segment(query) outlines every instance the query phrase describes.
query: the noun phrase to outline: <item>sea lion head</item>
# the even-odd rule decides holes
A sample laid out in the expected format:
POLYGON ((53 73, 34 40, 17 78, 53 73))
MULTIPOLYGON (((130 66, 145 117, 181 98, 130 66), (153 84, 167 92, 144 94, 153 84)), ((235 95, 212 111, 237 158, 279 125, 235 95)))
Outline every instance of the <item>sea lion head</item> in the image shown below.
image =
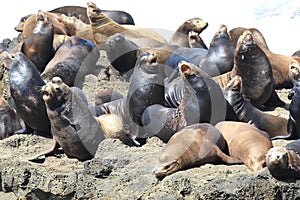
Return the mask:
POLYGON ((43 95, 43 99, 46 103, 50 109, 57 108, 55 107, 60 107, 60 106, 67 101, 66 96, 71 93, 71 89, 63 82, 61 78, 56 76, 57 77, 53 77, 50 82, 49 82, 45 85, 42 88, 43 95))
POLYGON ((266 165, 270 171, 272 171, 278 169, 288 169, 288 152, 286 148, 284 147, 273 147, 267 152, 266 157, 266 165))
POLYGON ((185 32, 188 33, 189 31, 193 31, 199 33, 200 33, 207 28, 208 25, 209 24, 201 19, 201 18, 196 17, 186 20, 182 26, 185 29, 181 32, 185 32))
POLYGON ((162 154, 158 159, 158 161, 155 168, 152 170, 156 177, 161 178, 162 178, 179 170, 180 168, 180 164, 178 160, 175 160, 167 155, 168 154, 162 154))
POLYGON ((161 71, 160 64, 159 66, 157 55, 153 53, 146 52, 141 54, 140 55, 136 63, 136 67, 148 74, 151 74, 162 73, 161 71))
POLYGON ((219 28, 215 34, 213 39, 211 40, 213 41, 218 38, 228 38, 229 40, 229 36, 227 32, 227 26, 223 24, 221 24, 219 28))
POLYGON ((50 19, 43 11, 39 10, 37 14, 36 15, 36 24, 33 30, 33 33, 48 33, 49 31, 49 30, 53 32, 54 35, 54 28, 52 23, 50 19))
POLYGON ((247 49, 255 44, 256 44, 254 40, 253 36, 250 30, 245 30, 241 36, 239 38, 237 43, 236 50, 238 52, 243 52, 247 50, 247 49))
POLYGON ((292 58, 290 63, 289 68, 290 72, 291 72, 294 79, 295 80, 299 80, 300 82, 300 60, 297 59, 299 58, 295 59, 297 58, 292 58))

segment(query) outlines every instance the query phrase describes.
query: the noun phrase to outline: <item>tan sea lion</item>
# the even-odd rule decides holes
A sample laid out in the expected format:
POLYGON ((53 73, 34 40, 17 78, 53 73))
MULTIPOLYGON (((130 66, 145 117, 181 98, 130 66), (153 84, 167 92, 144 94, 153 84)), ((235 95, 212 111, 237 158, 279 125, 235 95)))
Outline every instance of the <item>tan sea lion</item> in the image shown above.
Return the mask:
POLYGON ((242 78, 238 75, 231 79, 227 85, 224 89, 224 95, 226 99, 229 103, 235 112, 239 120, 243 122, 254 124, 258 128, 268 133, 269 137, 271 138, 275 136, 282 135, 286 134, 288 130, 287 129, 288 120, 285 118, 266 113, 260 110, 247 101, 245 101, 242 95, 242 78))
POLYGON ((192 31, 198 34, 197 36, 198 36, 201 42, 198 44, 202 47, 200 48, 208 49, 207 47, 201 38, 199 34, 208 27, 208 23, 204 21, 200 18, 196 17, 193 18, 191 18, 185 21, 180 25, 176 31, 172 36, 169 42, 171 44, 180 45, 178 46, 185 47, 191 47, 189 44, 189 33, 192 31))
POLYGON ((153 171, 156 177, 161 178, 181 170, 206 164, 207 163, 218 163, 222 162, 224 163, 231 164, 240 163, 239 159, 235 159, 227 155, 222 151, 226 151, 227 146, 225 141, 221 133, 213 126, 207 123, 201 123, 197 124, 194 124, 186 127, 174 134, 163 149, 157 160, 157 162, 153 171))
POLYGON ((266 165, 273 177, 283 180, 288 179, 299 179, 300 177, 300 141, 299 139, 288 143, 285 147, 277 146, 272 148, 267 152, 266 159, 266 165))
MULTIPOLYGON (((44 12, 50 20, 54 27, 54 33, 57 34, 68 35, 67 29, 66 28, 63 23, 61 23, 59 16, 61 14, 58 14, 44 11, 46 12, 44 12)), ((36 24, 36 18, 37 20, 36 14, 31 14, 27 19, 24 24, 22 33, 21 34, 21 39, 23 40, 32 34, 33 31, 36 24)))
POLYGON ((253 125, 243 122, 228 121, 218 122, 215 127, 221 132, 227 143, 229 151, 229 155, 234 158, 239 159, 244 162, 247 167, 255 171, 261 169, 265 166, 265 156, 268 151, 272 146, 270 139, 267 133, 257 128, 253 125))
POLYGON ((122 26, 111 19, 96 6, 97 5, 91 2, 87 2, 87 13, 90 20, 90 22, 92 29, 93 34, 96 44, 100 44, 105 41, 106 41, 108 37, 116 33, 120 33, 124 34, 127 38, 131 40, 139 46, 142 47, 154 47, 159 46, 164 43, 166 43, 164 38, 162 37, 161 36, 162 41, 158 41, 156 37, 157 35, 153 38, 151 34, 143 34, 139 31, 126 28, 126 27, 122 26))

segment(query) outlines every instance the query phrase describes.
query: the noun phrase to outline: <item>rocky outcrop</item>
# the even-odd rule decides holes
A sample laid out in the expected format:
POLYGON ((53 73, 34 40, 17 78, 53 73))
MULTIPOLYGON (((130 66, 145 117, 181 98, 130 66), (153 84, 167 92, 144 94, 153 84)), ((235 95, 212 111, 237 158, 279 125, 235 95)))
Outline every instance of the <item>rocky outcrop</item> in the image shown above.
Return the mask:
POLYGON ((155 137, 149 139, 143 147, 130 147, 125 145, 118 140, 106 139, 100 144, 94 159, 83 162, 68 157, 61 151, 42 160, 38 163, 26 161, 29 157, 51 145, 51 139, 33 135, 15 135, 0 142, 0 164, 0 199, 12 199, 16 198, 25 199, 241 199, 295 199, 300 198, 300 181, 279 181, 272 177, 267 168, 254 172, 250 170, 244 165, 216 165, 208 164, 172 174, 159 181, 153 174, 152 170, 157 158, 163 147, 163 143, 155 137))

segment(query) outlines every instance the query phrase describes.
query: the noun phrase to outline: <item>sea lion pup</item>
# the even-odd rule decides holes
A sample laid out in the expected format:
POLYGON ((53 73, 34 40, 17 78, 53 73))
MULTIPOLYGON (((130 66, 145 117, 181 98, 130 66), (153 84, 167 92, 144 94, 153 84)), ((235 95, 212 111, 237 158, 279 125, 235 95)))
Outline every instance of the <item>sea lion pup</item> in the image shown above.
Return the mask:
POLYGON ((183 22, 184 23, 180 25, 176 31, 172 36, 169 42, 169 44, 173 44, 178 45, 182 47, 191 47, 189 44, 189 35, 190 31, 192 31, 198 34, 197 36, 200 38, 199 46, 201 46, 201 48, 208 49, 207 47, 201 38, 199 34, 208 27, 208 23, 204 21, 200 18, 196 17, 193 18, 191 18, 183 22))
MULTIPOLYGON (((253 37, 255 41, 265 53, 267 56, 271 64, 274 78, 274 87, 277 89, 285 88, 289 88, 293 87, 293 76, 289 69, 289 64, 291 63, 291 59, 295 59, 300 62, 300 58, 296 56, 291 56, 275 53, 273 52, 269 49, 265 39, 262 34, 258 29, 254 28, 249 28, 250 31, 253 35, 253 37)), ((235 38, 242 34, 246 29, 246 28, 241 27, 237 27, 229 31, 231 38, 235 38)))
POLYGON ((268 151, 272 146, 270 139, 267 133, 257 128, 253 125, 244 122, 225 121, 217 123, 215 127, 221 132, 227 143, 229 151, 229 155, 234 158, 239 159, 250 169, 255 171, 261 169, 265 166, 265 160, 266 160, 265 156, 268 151))
POLYGON ((19 117, 18 116, 16 112, 2 96, 0 98, 0 140, 4 139, 12 135, 17 131, 21 130, 22 128, 19 117))
MULTIPOLYGON (((87 9, 86 7, 76 6, 62 6, 64 7, 59 7, 54 9, 48 12, 61 13, 71 17, 73 16, 77 18, 83 22, 87 24, 90 24, 89 19, 87 15, 87 9)), ((101 9, 101 12, 105 13, 108 17, 120 24, 128 24, 135 25, 133 17, 128 13, 124 11, 118 10, 107 10, 101 9)))
POLYGON ((87 6, 87 13, 90 20, 90 25, 91 23, 92 30, 96 44, 100 44, 105 41, 106 41, 108 37, 116 33, 121 33, 123 34, 139 46, 142 47, 155 47, 159 46, 164 43, 166 43, 165 39, 162 36, 160 41, 157 40, 157 34, 153 37, 152 38, 152 34, 143 34, 139 31, 137 30, 133 30, 122 26, 111 19, 100 10, 94 3, 88 1, 87 6))
POLYGON ((226 151, 227 146, 225 141, 220 131, 213 126, 207 123, 198 123, 186 127, 179 131, 174 134, 163 149, 157 160, 156 167, 152 170, 157 178, 162 178, 166 176, 176 172, 182 170, 203 165, 207 163, 218 163, 235 164, 240 163, 240 160, 230 157, 222 151, 226 151))
POLYGON ((46 112, 45 104, 42 98, 42 94, 41 87, 46 84, 41 77, 37 69, 29 59, 29 58, 22 53, 23 52, 18 52, 14 54, 10 54, 5 51, 5 56, 3 60, 3 64, 9 69, 9 75, 10 93, 13 100, 15 104, 17 113, 24 122, 26 126, 25 133, 30 133, 33 131, 37 134, 48 137, 51 136, 50 126, 50 122, 46 112))
POLYGON ((271 114, 265 113, 254 106, 249 102, 245 101, 242 95, 241 89, 242 87, 242 78, 238 75, 231 79, 228 83, 224 90, 224 95, 226 99, 232 107, 240 121, 253 124, 258 128, 263 131, 267 132, 270 138, 275 137, 273 136, 283 135, 287 133, 287 128, 288 120, 282 117, 276 116, 271 114))
POLYGON ((266 165, 270 172, 272 176, 276 178, 281 180, 292 179, 299 179, 300 177, 300 139, 293 141, 288 144, 284 147, 277 146, 272 148, 267 152, 266 159, 266 165))
POLYGON ((281 136, 273 137, 272 140, 277 139, 300 139, 300 123, 299 125, 300 119, 299 113, 300 111, 300 63, 298 62, 292 62, 290 65, 290 70, 293 75, 294 78, 293 83, 294 85, 288 95, 288 99, 292 101, 291 102, 289 106, 289 116, 287 128, 288 130, 288 134, 283 136, 281 136))
POLYGON ((210 46, 208 50, 201 48, 191 48, 183 47, 175 49, 166 60, 166 65, 167 65, 175 70, 180 60, 185 59, 190 62, 198 66, 209 75, 213 77, 227 72, 231 70, 233 66, 234 58, 234 49, 230 41, 229 36, 227 32, 227 26, 222 24, 218 29, 214 35, 211 41, 210 46))
POLYGON ((213 78, 223 89, 227 84, 234 76, 239 75, 243 80, 242 91, 244 98, 250 101, 255 107, 260 107, 269 101, 271 97, 278 97, 279 101, 277 105, 283 106, 282 105, 286 104, 280 100, 275 91, 274 86, 274 81, 272 72, 272 68, 268 58, 264 52, 255 42, 252 33, 247 30, 240 36, 235 52, 234 61, 234 65, 233 69, 229 72, 213 78))
POLYGON ((93 158, 100 142, 105 138, 102 130, 97 121, 90 112, 87 105, 83 102, 81 97, 78 95, 58 77, 53 77, 46 85, 42 87, 43 95, 43 99, 45 102, 47 109, 47 113, 51 122, 51 132, 53 136, 53 144, 51 148, 32 157, 28 160, 36 160, 41 156, 53 153, 60 145, 68 157, 73 157, 83 161, 93 158))
POLYGON ((54 33, 54 29, 52 24, 50 20, 45 13, 40 10, 39 10, 37 14, 36 15, 36 24, 34 29, 31 35, 26 38, 25 39, 23 43, 21 48, 21 52, 29 58, 37 68, 40 73, 44 70, 47 64, 53 57, 55 53, 53 46, 54 33))
MULTIPOLYGON (((61 22, 59 17, 60 15, 60 14, 48 12, 46 11, 44 12, 50 20, 53 25, 55 34, 64 35, 68 35, 67 29, 66 28, 62 22, 61 22)), ((36 14, 31 14, 27 19, 24 24, 22 33, 21 34, 21 39, 23 40, 32 34, 35 26, 36 26, 37 18, 36 14)))
POLYGON ((90 74, 95 74, 95 66, 100 54, 95 44, 90 41, 80 37, 75 36, 71 36, 70 39, 63 42, 56 51, 55 55, 47 65, 45 69, 41 75, 45 82, 50 81, 53 77, 57 76, 61 77, 64 82, 65 83, 70 86, 76 85, 77 87, 81 88, 84 81, 85 75, 90 74))

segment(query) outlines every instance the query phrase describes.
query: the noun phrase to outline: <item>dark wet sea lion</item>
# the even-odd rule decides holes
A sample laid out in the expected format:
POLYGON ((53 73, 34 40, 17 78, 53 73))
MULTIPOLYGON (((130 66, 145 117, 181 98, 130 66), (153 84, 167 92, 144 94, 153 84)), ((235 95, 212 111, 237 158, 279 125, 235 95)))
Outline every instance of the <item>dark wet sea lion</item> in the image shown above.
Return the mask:
MULTIPOLYGON (((62 6, 64 7, 59 7, 54 9, 48 12, 51 12, 63 14, 70 17, 74 16, 83 22, 89 24, 89 19, 87 15, 87 9, 86 7, 74 6, 62 6)), ((135 24, 133 19, 131 15, 128 13, 124 11, 118 10, 105 10, 101 9, 101 12, 105 13, 108 17, 120 24, 129 24, 133 25, 135 24)))
POLYGON ((201 48, 208 49, 201 37, 200 34, 194 31, 189 31, 188 36, 188 47, 193 48, 201 48))
POLYGON ((294 78, 293 85, 294 85, 288 95, 288 99, 292 101, 291 102, 289 106, 289 116, 287 128, 288 129, 288 133, 287 135, 274 137, 271 139, 300 139, 300 123, 299 125, 300 119, 299 113, 300 111, 300 63, 298 62, 294 62, 296 63, 291 63, 290 68, 294 78))
POLYGON ((9 69, 9 76, 10 90, 11 96, 16 106, 16 110, 19 116, 23 119, 24 123, 32 129, 38 134, 46 136, 50 136, 51 133, 50 128, 50 122, 46 112, 45 104, 42 98, 42 93, 41 88, 45 83, 34 65, 23 53, 19 52, 13 54, 7 54, 4 61, 9 69))
POLYGON ((121 75, 125 75, 128 79, 132 74, 132 72, 138 57, 139 53, 139 47, 133 42, 124 37, 125 36, 120 33, 116 33, 108 38, 104 43, 99 46, 99 48, 105 50, 107 55, 108 59, 113 67, 118 71, 119 71, 121 75))
POLYGON ((17 131, 21 130, 22 128, 19 117, 18 116, 16 112, 2 96, 0 98, 0 140, 4 139, 12 135, 17 131))
POLYGON ((227 28, 225 25, 221 25, 218 29, 213 38, 211 42, 208 50, 201 48, 191 48, 183 47, 175 49, 166 60, 166 65, 167 65, 175 70, 180 60, 184 59, 196 65, 211 76, 217 76, 221 74, 225 73, 231 70, 233 66, 234 56, 234 49, 231 44, 230 39, 227 32, 227 28))
POLYGON ((288 120, 285 118, 266 113, 265 113, 254 106, 249 102, 245 101, 242 95, 241 89, 242 87, 242 78, 237 75, 230 81, 224 89, 224 95, 226 99, 232 107, 236 114, 239 120, 240 121, 253 124, 258 128, 263 131, 267 132, 270 138, 275 137, 273 136, 283 135, 287 133, 287 128, 288 120))
POLYGON ((266 157, 265 156, 268 151, 272 146, 270 139, 267 133, 257 128, 253 125, 243 122, 224 121, 219 123, 215 126, 221 133, 227 142, 229 151, 229 155, 234 158, 241 160, 250 169, 255 171, 261 169, 265 166, 266 157))
POLYGON ((299 57, 300 57, 300 50, 297 51, 292 54, 292 56, 299 57))
POLYGON ((81 97, 78 95, 58 77, 54 77, 42 88, 43 94, 43 99, 45 102, 47 109, 47 113, 51 122, 51 131, 53 138, 53 145, 50 149, 40 153, 35 156, 30 158, 29 160, 34 160, 39 158, 40 156, 50 154, 60 146, 61 146, 68 157, 73 157, 83 161, 93 158, 100 142, 105 138, 102 130, 98 122, 90 112, 87 105, 83 102, 81 97))
MULTIPOLYGON (((199 34, 208 27, 208 23, 204 21, 200 18, 196 17, 186 20, 182 25, 180 25, 176 31, 172 36, 169 42, 169 44, 174 44, 183 47, 190 47, 189 42, 189 32, 191 31, 195 32, 199 34)), ((206 45, 205 44, 201 38, 202 43, 201 47, 207 49, 206 45)))
POLYGON ((182 170, 193 167, 197 167, 207 163, 213 163, 211 164, 222 163, 231 164, 240 163, 239 159, 235 159, 227 155, 222 151, 226 151, 226 142, 223 137, 221 133, 213 126, 204 122, 199 124, 195 124, 188 126, 177 132, 172 136, 166 145, 163 149, 157 160, 157 162, 153 171, 156 177, 161 178, 176 172, 182 170))
POLYGON ((57 76, 61 77, 66 84, 70 86, 77 86, 81 88, 84 81, 85 75, 89 74, 93 74, 95 70, 95 65, 100 55, 99 51, 94 43, 90 41, 80 37, 75 36, 71 36, 70 39, 65 41, 60 45, 51 61, 47 65, 45 69, 41 75, 46 82, 50 81, 53 77, 57 76))
MULTIPOLYGON (((293 76, 289 70, 289 66, 291 62, 291 60, 295 59, 299 61, 300 63, 300 59, 296 56, 291 56, 275 53, 269 49, 265 39, 262 34, 258 29, 254 28, 249 28, 249 29, 252 34, 255 41, 262 50, 264 51, 268 58, 271 64, 274 78, 274 87, 277 89, 285 88, 289 88, 293 87, 293 76)), ((240 36, 246 28, 239 27, 233 29, 229 31, 231 38, 236 38, 240 36)))
POLYGON ((48 63, 53 57, 55 53, 53 46, 54 33, 54 29, 52 24, 50 20, 44 12, 40 11, 36 14, 37 19, 35 27, 31 35, 26 38, 23 43, 21 48, 21 52, 29 58, 37 68, 40 73, 44 71, 45 68, 48 63))
POLYGON ((284 147, 278 146, 271 148, 268 152, 266 156, 266 165, 273 177, 274 177, 281 180, 294 179, 299 179, 300 177, 300 141, 299 139, 289 143, 284 147))
POLYGON ((155 54, 147 53, 142 53, 139 57, 134 68, 129 87, 127 95, 126 106, 130 115, 132 121, 137 127, 142 125, 141 119, 145 108, 153 104, 164 104, 164 79, 165 77, 162 72, 162 65, 157 62, 157 57, 155 54))

